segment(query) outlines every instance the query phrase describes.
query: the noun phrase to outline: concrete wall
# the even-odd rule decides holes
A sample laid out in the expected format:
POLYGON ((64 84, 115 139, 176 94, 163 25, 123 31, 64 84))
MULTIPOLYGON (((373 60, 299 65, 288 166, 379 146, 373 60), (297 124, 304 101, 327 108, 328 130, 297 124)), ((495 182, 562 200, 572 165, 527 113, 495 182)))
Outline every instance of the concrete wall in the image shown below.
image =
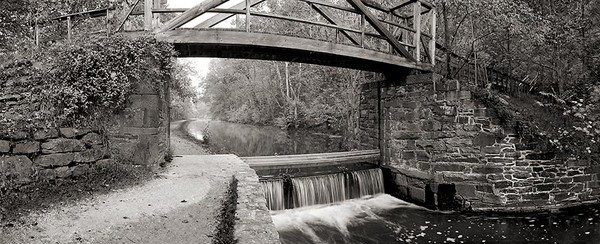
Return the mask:
POLYGON ((498 126, 493 112, 478 104, 471 98, 471 94, 456 81, 443 81, 439 75, 427 74, 407 77, 403 80, 381 82, 379 92, 375 84, 364 85, 361 101, 361 118, 360 127, 363 134, 362 141, 363 147, 376 147, 379 143, 378 124, 377 94, 380 96, 382 135, 381 141, 388 191, 400 196, 428 206, 446 209, 472 208, 477 209, 525 209, 540 206, 547 207, 579 204, 583 202, 598 199, 600 192, 599 178, 600 166, 592 166, 591 162, 574 161, 554 159, 544 159, 537 157, 543 153, 518 149, 519 137, 511 133, 511 129, 498 126))

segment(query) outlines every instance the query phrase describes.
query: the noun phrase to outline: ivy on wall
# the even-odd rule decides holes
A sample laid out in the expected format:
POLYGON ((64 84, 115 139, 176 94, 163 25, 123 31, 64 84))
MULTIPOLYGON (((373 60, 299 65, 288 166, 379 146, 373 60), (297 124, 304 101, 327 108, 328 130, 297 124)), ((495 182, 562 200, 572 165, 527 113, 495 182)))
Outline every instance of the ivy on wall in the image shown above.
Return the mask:
POLYGON ((6 89, 4 93, 17 93, 22 95, 19 104, 11 106, 6 109, 11 116, 5 116, 0 123, 9 126, 2 126, 12 131, 30 128, 58 126, 89 126, 124 110, 129 102, 129 98, 140 84, 145 83, 156 88, 164 88, 169 81, 174 63, 175 52, 171 44, 158 41, 151 37, 130 38, 118 35, 107 37, 83 39, 69 43, 57 43, 38 54, 25 57, 15 65, 7 65, 0 70, 0 77, 4 83, 11 79, 25 82, 6 89), (23 92, 24 87, 28 88, 29 92, 23 92))

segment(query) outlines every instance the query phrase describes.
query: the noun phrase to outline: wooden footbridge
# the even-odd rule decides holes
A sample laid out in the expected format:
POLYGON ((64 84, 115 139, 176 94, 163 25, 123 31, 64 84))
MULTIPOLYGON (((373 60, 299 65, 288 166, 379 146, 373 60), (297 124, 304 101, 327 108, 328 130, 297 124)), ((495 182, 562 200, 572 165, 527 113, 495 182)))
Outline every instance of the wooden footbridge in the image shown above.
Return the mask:
MULTIPOLYGON (((436 61, 436 10, 434 5, 422 0, 394 0, 383 2, 371 0, 197 0, 196 5, 190 8, 167 8, 162 0, 138 0, 129 5, 126 0, 122 5, 102 9, 60 16, 52 19, 62 24, 66 22, 66 39, 71 40, 74 34, 73 27, 76 21, 105 18, 107 29, 94 32, 110 34, 117 32, 132 36, 151 33, 161 40, 173 43, 180 57, 208 57, 257 59, 301 62, 359 69, 390 74, 408 74, 411 70, 432 71, 436 61)), ((380 156, 380 150, 369 150, 335 153, 242 158, 261 175, 275 177, 282 174, 293 174, 299 177, 303 172, 328 173, 378 167, 380 156)), ((42 28, 36 23, 36 43, 43 42, 42 28)))
POLYGON ((69 39, 73 34, 72 24, 77 18, 106 16, 107 23, 116 18, 116 23, 108 24, 107 33, 121 32, 133 35, 141 33, 154 33, 157 38, 174 44, 181 57, 208 57, 258 59, 301 62, 359 69, 387 73, 395 73, 413 70, 431 71, 436 61, 436 23, 436 13, 435 6, 423 0, 396 0, 392 5, 369 0, 196 0, 197 5, 190 8, 169 8, 160 0, 138 0, 129 5, 114 6, 104 9, 61 16, 54 19, 66 21, 69 39))

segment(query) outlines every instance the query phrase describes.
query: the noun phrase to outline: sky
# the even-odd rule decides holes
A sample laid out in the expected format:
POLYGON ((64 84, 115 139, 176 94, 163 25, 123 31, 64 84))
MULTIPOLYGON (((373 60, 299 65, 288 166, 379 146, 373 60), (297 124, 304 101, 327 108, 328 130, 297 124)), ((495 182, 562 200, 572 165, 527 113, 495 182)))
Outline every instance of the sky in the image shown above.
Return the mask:
MULTIPOLYGON (((179 60, 182 62, 186 62, 192 65, 197 71, 198 75, 192 78, 193 83, 197 88, 203 80, 206 75, 209 71, 209 62, 215 58, 180 58, 179 60)), ((168 8, 187 8, 192 7, 206 0, 168 0, 168 8)), ((215 14, 204 14, 201 18, 198 18, 183 26, 184 28, 188 27, 192 27, 206 19, 211 17, 215 14)), ((226 8, 236 4, 243 0, 233 0, 224 4, 220 7, 226 8)), ((226 21, 216 26, 219 27, 228 27, 230 22, 226 21)))

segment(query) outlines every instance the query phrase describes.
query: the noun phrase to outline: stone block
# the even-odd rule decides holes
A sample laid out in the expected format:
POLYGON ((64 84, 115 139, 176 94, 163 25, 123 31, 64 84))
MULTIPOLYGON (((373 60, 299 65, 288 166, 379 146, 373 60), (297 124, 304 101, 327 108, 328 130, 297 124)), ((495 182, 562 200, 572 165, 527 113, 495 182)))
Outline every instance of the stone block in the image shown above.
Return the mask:
POLYGON ((435 163, 437 164, 433 164, 433 170, 436 171, 444 171, 461 172, 465 170, 466 168, 463 164, 451 163, 435 163))
POLYGON ((60 138, 58 139, 52 139, 42 144, 42 153, 47 154, 57 153, 70 152, 77 152, 81 151, 85 149, 85 144, 82 142, 78 140, 74 139, 68 139, 60 138))
POLYGON ((539 185, 535 185, 535 188, 539 191, 550 191, 554 189, 555 188, 554 184, 537 184, 539 185))
POLYGON ((496 140, 496 136, 492 133, 484 132, 480 132, 474 137, 472 142, 474 146, 478 146, 482 147, 491 146, 495 144, 496 140))
POLYGON ((9 132, 4 132, 0 133, 0 139, 6 139, 19 140, 23 140, 28 138, 28 133, 23 131, 7 131, 9 132))
POLYGON ((17 183, 27 183, 31 181, 30 177, 33 171, 33 162, 26 156, 19 155, 21 156, 0 157, 0 176, 5 176, 9 175, 14 176, 17 183))
POLYGON ((514 178, 521 179, 526 179, 532 177, 532 174, 528 172, 515 172, 513 175, 514 178))
POLYGON ((505 170, 501 167, 495 166, 489 166, 485 165, 487 166, 477 166, 472 169, 473 173, 486 174, 492 174, 503 173, 504 171, 505 170))
POLYGON ((476 188, 475 185, 467 184, 455 184, 456 194, 457 194, 465 198, 475 198, 477 197, 475 193, 476 188))
POLYGON ((490 193, 494 193, 494 188, 492 184, 480 184, 475 186, 477 191, 482 192, 490 193))
POLYGON ((426 196, 425 189, 421 188, 413 187, 414 186, 409 186, 408 189, 408 196, 413 200, 420 203, 425 203, 426 201, 426 196))
POLYGON ((513 186, 513 182, 509 181, 497 181, 499 182, 494 182, 493 184, 496 189, 502 189, 506 188, 511 187, 513 186))
POLYGON ((86 164, 82 164, 72 167, 71 172, 72 170, 72 176, 76 176, 74 177, 80 176, 85 174, 90 171, 90 166, 86 164))
POLYGON ((61 154, 57 154, 43 155, 39 156, 34 160, 36 165, 43 167, 65 166, 68 165, 73 162, 74 158, 74 154, 72 153, 59 153, 61 154))
POLYGON ((111 166, 117 163, 116 162, 114 159, 104 159, 96 162, 95 164, 97 167, 106 168, 111 166))
POLYGON ((426 131, 440 131, 442 128, 442 126, 440 122, 435 120, 427 120, 422 123, 422 129, 426 131))
POLYGON ((590 175, 576 175, 578 176, 574 176, 573 179, 574 182, 588 182, 592 180, 592 176, 590 175))
POLYGON ((530 201, 540 200, 544 200, 549 201, 549 193, 530 193, 528 194, 523 194, 522 196, 523 200, 530 201))
POLYGON ((72 175, 72 171, 71 171, 70 167, 66 166, 65 167, 61 167, 54 169, 55 173, 57 178, 67 178, 71 176, 72 175))
POLYGON ((85 135, 86 134, 90 132, 90 130, 89 129, 77 128, 60 128, 59 130, 61 135, 65 137, 66 138, 74 138, 85 135))
POLYGON ((419 132, 409 131, 394 131, 392 135, 394 139, 403 140, 413 140, 421 138, 419 132))
POLYGON ((74 153, 74 157, 73 161, 79 163, 89 163, 97 161, 104 158, 105 154, 105 150, 99 149, 88 149, 81 152, 78 152, 74 153))
POLYGON ((11 146, 9 141, 1 140, 0 141, 0 153, 6 153, 10 152, 11 146))
POLYGON ((83 142, 87 145, 99 145, 103 143, 103 137, 96 133, 90 133, 86 135, 80 140, 83 142))
POLYGON ((431 154, 424 150, 416 150, 415 152, 417 160, 422 161, 429 161, 431 158, 431 154))
POLYGON ((22 142, 16 143, 13 149, 13 154, 34 154, 39 152, 40 150, 40 143, 35 141, 24 141, 22 142))
POLYGON ((54 128, 49 128, 51 129, 45 129, 34 132, 33 137, 36 140, 40 140, 53 139, 58 137, 59 135, 59 134, 58 130, 54 128))

